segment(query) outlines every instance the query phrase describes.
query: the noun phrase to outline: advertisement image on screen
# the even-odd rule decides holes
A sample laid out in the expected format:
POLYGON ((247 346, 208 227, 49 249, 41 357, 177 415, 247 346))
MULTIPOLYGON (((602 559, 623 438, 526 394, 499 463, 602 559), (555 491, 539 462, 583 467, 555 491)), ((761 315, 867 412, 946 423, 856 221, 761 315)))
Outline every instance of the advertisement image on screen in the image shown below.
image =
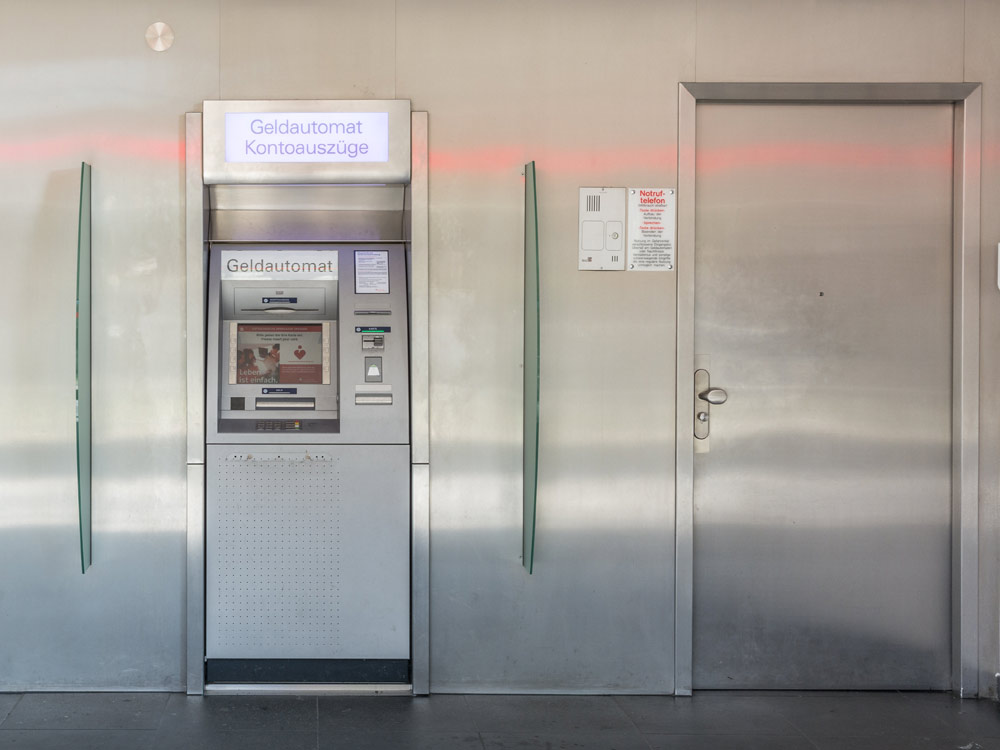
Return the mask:
POLYGON ((237 328, 236 357, 236 384, 323 384, 323 341, 321 324, 239 324, 237 328))

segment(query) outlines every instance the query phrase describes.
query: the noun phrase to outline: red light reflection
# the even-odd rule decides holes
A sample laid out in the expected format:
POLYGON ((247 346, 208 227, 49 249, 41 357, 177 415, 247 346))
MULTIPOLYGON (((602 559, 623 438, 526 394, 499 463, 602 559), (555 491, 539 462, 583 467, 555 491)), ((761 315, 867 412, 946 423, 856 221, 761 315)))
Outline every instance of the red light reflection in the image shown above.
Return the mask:
POLYGON ((698 149, 696 168, 700 171, 722 171, 753 167, 790 166, 840 167, 853 169, 895 167, 903 166, 921 168, 933 168, 950 167, 952 163, 952 146, 923 146, 903 147, 834 143, 798 142, 781 142, 777 143, 760 143, 743 146, 698 149))
POLYGON ((8 163, 42 161, 64 158, 82 159, 91 157, 94 152, 145 160, 183 162, 185 150, 183 142, 174 140, 103 134, 85 134, 77 136, 56 137, 16 142, 0 141, 0 162, 8 163))
POLYGON ((653 148, 583 149, 562 150, 542 149, 535 150, 525 145, 483 148, 451 149, 432 149, 429 154, 429 167, 432 172, 462 172, 483 173, 507 171, 534 159, 540 170, 547 172, 569 173, 596 170, 615 170, 640 168, 673 171, 677 164, 676 151, 672 148, 657 147, 653 148))

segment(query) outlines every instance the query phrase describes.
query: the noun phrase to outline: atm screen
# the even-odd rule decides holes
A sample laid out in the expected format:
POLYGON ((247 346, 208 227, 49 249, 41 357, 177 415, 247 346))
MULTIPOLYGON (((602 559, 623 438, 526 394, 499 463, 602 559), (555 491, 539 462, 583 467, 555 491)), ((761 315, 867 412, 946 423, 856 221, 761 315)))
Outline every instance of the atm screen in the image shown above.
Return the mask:
POLYGON ((230 335, 230 384, 323 384, 329 382, 329 334, 324 336, 324 324, 276 324, 238 323, 232 322, 235 335, 230 335))

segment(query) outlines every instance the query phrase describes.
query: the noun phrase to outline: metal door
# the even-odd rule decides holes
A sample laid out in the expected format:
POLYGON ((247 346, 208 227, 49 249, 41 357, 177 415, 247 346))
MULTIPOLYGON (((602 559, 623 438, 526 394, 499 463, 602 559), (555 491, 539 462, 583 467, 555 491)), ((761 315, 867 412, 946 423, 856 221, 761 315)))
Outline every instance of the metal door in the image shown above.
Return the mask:
POLYGON ((699 103, 696 135, 695 366, 705 370, 696 389, 721 388, 729 398, 714 405, 691 394, 709 437, 694 442, 693 686, 697 688, 887 688, 942 689, 950 687, 953 104, 851 104, 699 103))

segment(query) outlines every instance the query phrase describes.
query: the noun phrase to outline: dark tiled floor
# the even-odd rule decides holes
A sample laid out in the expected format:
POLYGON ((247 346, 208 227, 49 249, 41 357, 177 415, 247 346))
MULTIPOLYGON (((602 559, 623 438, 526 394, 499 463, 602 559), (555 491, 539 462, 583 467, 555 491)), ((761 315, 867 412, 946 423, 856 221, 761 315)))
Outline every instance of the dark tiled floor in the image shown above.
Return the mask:
POLYGON ((439 695, 428 698, 288 697, 189 697, 178 694, 134 693, 52 693, 0 694, 0 748, 42 750, 576 750, 1000 750, 1000 707, 987 701, 960 701, 942 693, 724 693, 702 692, 691 698, 636 696, 527 696, 439 695))

